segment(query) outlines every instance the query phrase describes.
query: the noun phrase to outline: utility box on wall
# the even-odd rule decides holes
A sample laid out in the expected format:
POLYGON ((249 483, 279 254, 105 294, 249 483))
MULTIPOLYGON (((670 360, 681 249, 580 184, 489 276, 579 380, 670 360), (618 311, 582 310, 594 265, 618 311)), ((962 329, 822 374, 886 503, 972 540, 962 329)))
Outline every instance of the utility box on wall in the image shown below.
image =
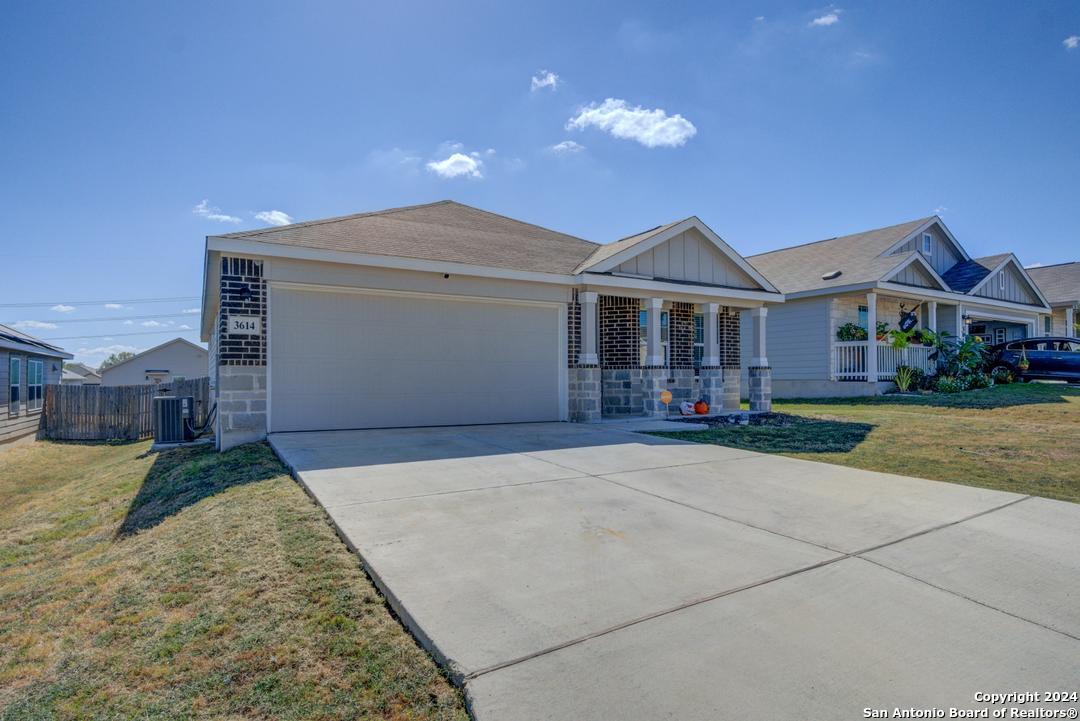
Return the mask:
POLYGON ((155 442, 159 444, 166 443, 179 443, 194 440, 194 398, 190 396, 180 397, 160 396, 154 398, 154 422, 155 442))

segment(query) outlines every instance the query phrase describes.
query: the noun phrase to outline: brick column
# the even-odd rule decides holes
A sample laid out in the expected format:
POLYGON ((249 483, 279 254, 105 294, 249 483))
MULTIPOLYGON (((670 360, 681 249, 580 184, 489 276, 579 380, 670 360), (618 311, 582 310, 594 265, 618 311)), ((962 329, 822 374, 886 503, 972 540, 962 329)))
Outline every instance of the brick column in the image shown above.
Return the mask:
POLYGON ((221 262, 221 300, 218 320, 216 400, 217 404, 216 441, 220 451, 240 444, 265 439, 267 431, 267 386, 266 341, 268 329, 266 322, 267 289, 263 275, 263 264, 261 260, 222 257, 221 262), (229 316, 246 316, 256 318, 259 327, 256 333, 231 333, 228 325, 229 316))

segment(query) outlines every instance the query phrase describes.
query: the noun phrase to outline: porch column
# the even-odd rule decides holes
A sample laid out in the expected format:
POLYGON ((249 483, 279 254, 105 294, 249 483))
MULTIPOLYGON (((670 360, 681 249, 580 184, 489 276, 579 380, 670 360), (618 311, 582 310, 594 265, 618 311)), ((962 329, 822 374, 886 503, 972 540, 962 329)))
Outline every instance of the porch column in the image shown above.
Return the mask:
POLYGON ((752 352, 750 365, 754 367, 769 367, 767 355, 766 340, 766 324, 767 308, 763 306, 750 309, 749 313, 753 326, 752 343, 751 350, 752 352))
POLYGON ((1064 336, 1073 337, 1075 333, 1074 329, 1075 321, 1075 311, 1073 307, 1069 307, 1065 309, 1065 323, 1064 336))
POLYGON ((966 329, 963 318, 963 306, 958 303, 955 310, 956 332, 957 339, 962 339, 966 334, 966 329))
POLYGON ((929 301, 927 308, 928 318, 927 329, 933 332, 937 332, 937 301, 929 301))
POLYGON ((646 306, 647 320, 647 344, 646 365, 659 367, 664 365, 664 357, 661 339, 660 319, 663 303, 663 298, 649 298, 646 306))
POLYGON ((581 317, 581 346, 578 361, 579 365, 598 365, 597 343, 598 339, 597 324, 597 309, 598 293, 585 291, 579 294, 579 298, 581 317))
POLYGON ((702 303, 703 315, 703 357, 700 365, 714 367, 720 365, 719 351, 718 322, 719 303, 702 303))
POLYGON ((871 383, 876 383, 878 379, 877 346, 876 334, 877 318, 877 295, 874 291, 866 294, 867 310, 867 332, 868 336, 867 343, 866 361, 867 381, 871 383))

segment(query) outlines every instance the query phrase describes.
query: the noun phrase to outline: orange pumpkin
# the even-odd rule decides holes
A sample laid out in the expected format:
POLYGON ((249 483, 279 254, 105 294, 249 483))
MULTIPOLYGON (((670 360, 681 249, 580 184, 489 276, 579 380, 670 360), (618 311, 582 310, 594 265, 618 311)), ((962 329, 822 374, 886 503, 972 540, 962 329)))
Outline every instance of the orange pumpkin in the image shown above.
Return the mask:
POLYGON ((704 400, 700 400, 694 404, 694 408, 695 412, 700 415, 708 414, 709 410, 709 406, 704 400))

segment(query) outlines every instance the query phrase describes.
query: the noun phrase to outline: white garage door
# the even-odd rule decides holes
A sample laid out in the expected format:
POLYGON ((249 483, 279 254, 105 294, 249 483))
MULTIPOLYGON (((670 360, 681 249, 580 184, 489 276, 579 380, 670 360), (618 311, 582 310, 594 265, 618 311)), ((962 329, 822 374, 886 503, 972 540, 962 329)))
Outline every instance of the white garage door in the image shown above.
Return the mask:
POLYGON ((560 420, 560 368, 564 366, 560 343, 560 312, 556 306, 458 298, 321 291, 274 286, 270 298, 270 431, 371 428, 560 420))

